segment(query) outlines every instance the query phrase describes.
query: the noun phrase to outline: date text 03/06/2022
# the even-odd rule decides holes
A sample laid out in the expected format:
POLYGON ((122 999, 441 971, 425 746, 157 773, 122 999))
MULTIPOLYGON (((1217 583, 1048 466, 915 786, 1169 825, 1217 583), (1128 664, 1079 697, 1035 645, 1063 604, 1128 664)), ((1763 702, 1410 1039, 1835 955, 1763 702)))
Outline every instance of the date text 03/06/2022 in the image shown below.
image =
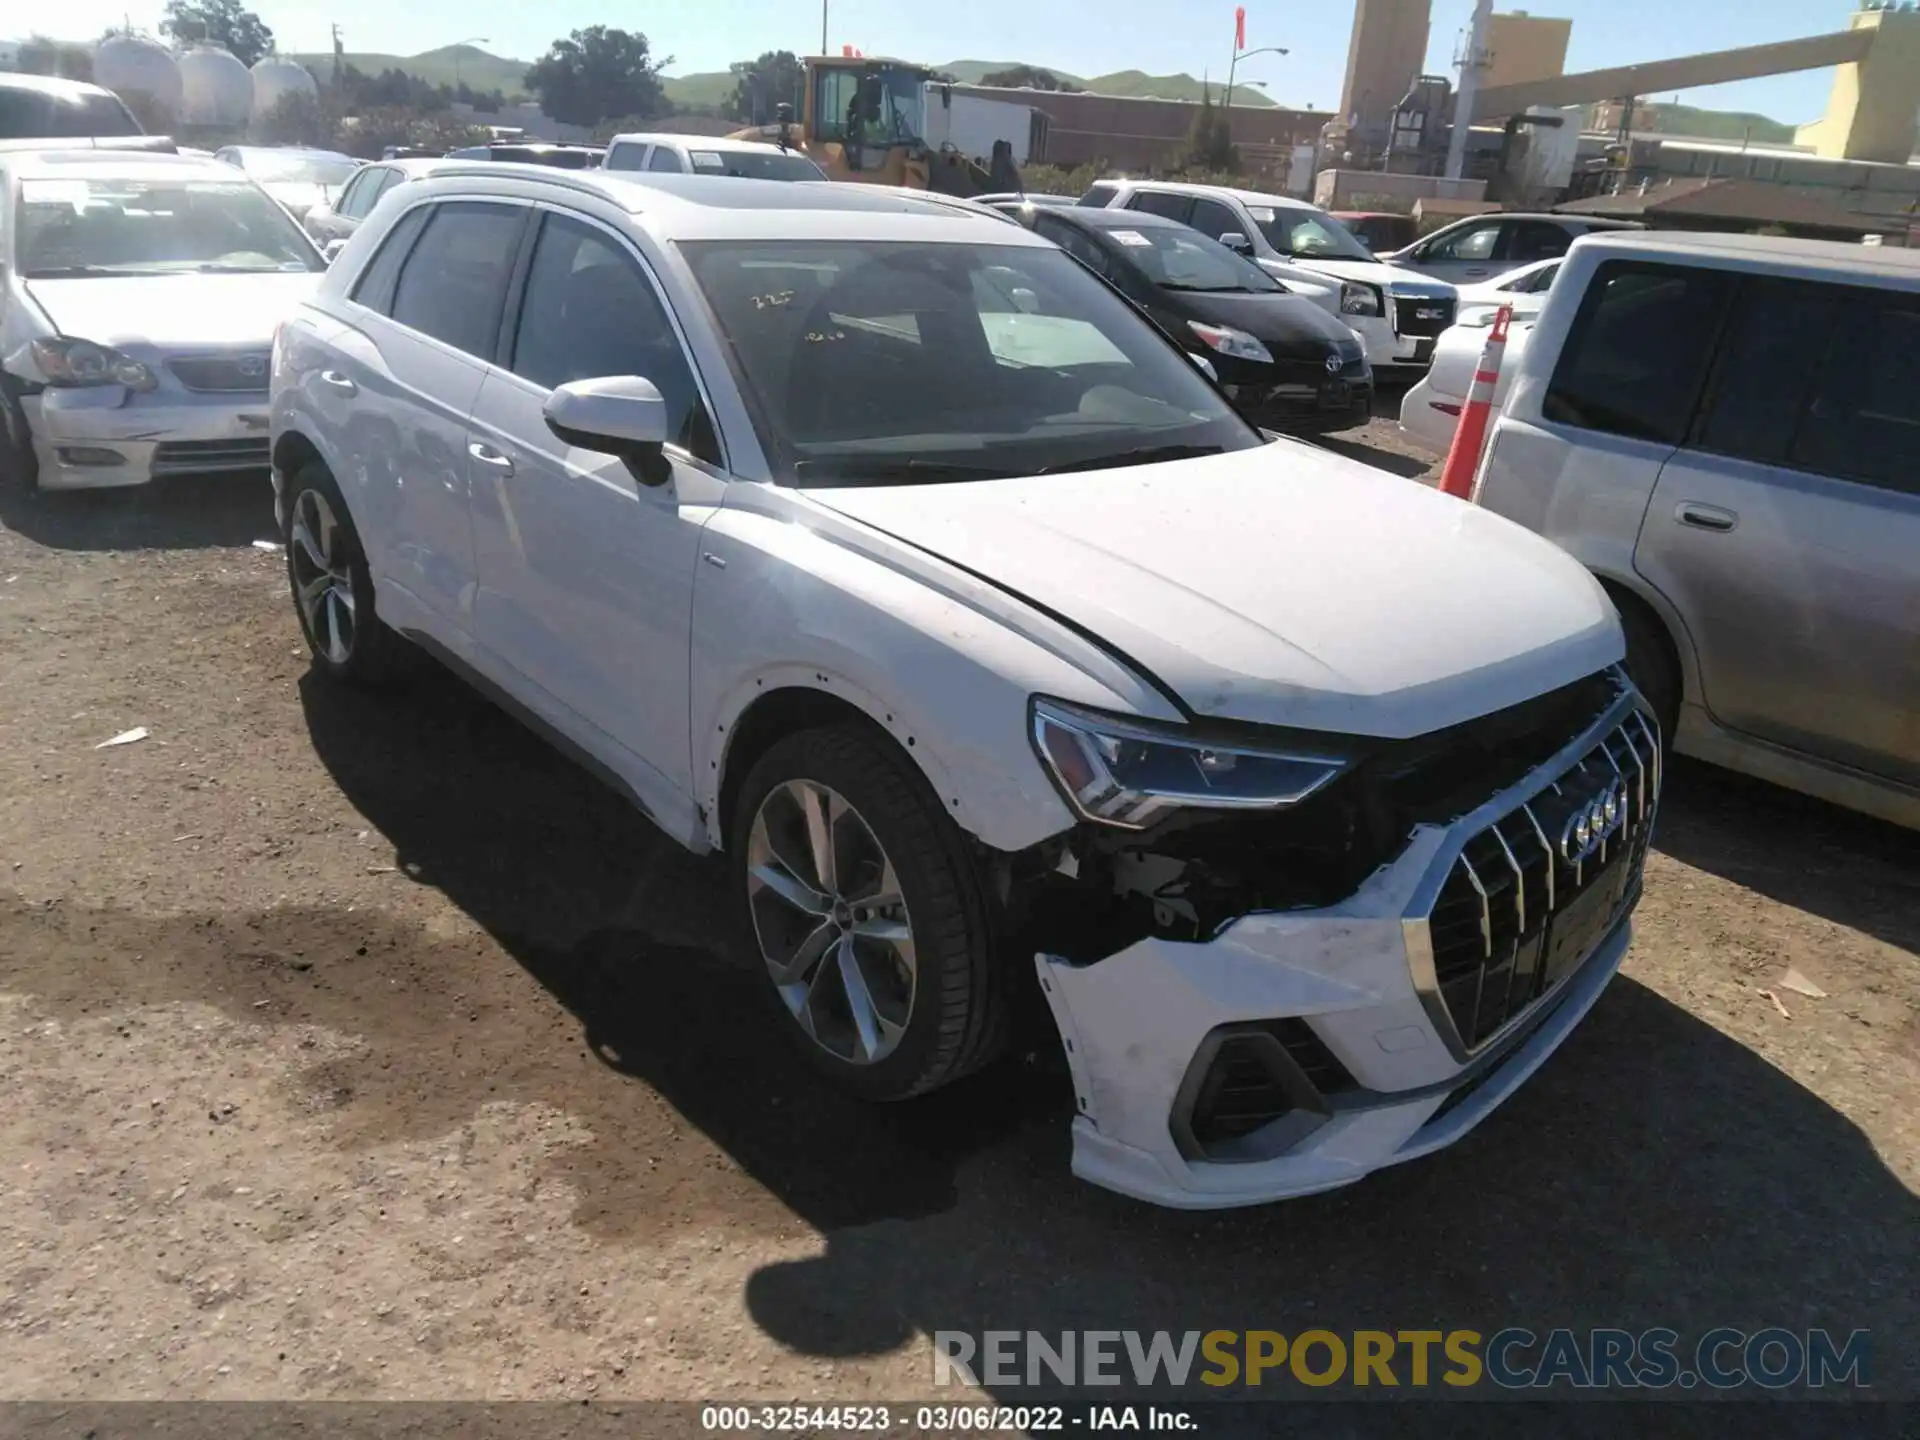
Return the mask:
POLYGON ((709 1405, 701 1408, 702 1429, 722 1433, 817 1433, 823 1430, 880 1432, 905 1431, 935 1434, 1011 1432, 1019 1434, 1116 1431, 1191 1432, 1199 1428, 1191 1413, 1178 1406, 1119 1404, 1099 1404, 998 1406, 985 1404, 869 1405, 709 1405))

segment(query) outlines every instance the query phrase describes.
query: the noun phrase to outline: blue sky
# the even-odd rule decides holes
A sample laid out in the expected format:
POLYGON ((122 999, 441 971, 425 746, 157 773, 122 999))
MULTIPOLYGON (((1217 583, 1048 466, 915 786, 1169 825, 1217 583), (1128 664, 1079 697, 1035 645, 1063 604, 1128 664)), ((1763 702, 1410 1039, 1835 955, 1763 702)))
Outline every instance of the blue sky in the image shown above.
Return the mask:
MULTIPOLYGON (((569 29, 600 22, 645 31, 658 52, 676 57, 670 73, 724 68, 728 62, 767 49, 813 50, 820 40, 820 10, 816 0, 703 0, 660 5, 610 5, 601 0, 549 0, 538 7, 486 0, 258 0, 256 8, 288 50, 324 50, 331 22, 342 25, 349 49, 408 54, 484 34, 493 52, 531 58, 569 29)), ((934 63, 962 58, 1017 59, 1091 75, 1129 68, 1224 76, 1233 40, 1232 3, 1170 4, 1165 0, 1106 0, 1098 6, 1028 0, 979 0, 943 5, 897 0, 830 0, 829 42, 934 63)), ((1851 0, 1709 0, 1695 4, 1654 0, 1497 0, 1499 6, 1573 18, 1568 69, 1587 69, 1790 38, 1845 27, 1851 0)), ((1315 5, 1248 0, 1248 46, 1287 46, 1289 56, 1255 56, 1243 68, 1283 104, 1337 105, 1352 17, 1351 0, 1315 5)), ((1832 72, 1812 72, 1690 92, 1684 100, 1714 108, 1756 110, 1790 123, 1816 119, 1824 109, 1832 72)), ((163 0, 64 0, 39 12, 38 24, 70 38, 92 38, 124 16, 149 29, 158 21, 163 0)), ((1445 71, 1471 11, 1471 0, 1434 0, 1428 68, 1445 71)))

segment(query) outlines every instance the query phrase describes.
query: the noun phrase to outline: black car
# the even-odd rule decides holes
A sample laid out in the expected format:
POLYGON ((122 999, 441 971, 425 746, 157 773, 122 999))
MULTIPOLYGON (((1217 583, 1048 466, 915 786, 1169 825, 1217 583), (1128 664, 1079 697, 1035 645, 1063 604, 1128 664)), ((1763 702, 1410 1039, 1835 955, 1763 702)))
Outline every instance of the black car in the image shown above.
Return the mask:
POLYGON ((540 165, 566 169, 588 169, 601 167, 606 152, 605 147, 557 142, 503 142, 458 148, 448 151, 445 159, 472 159, 540 165))
POLYGON ((1373 378, 1359 337, 1308 298, 1291 294, 1258 266, 1185 224, 1140 211, 1020 206, 1018 201, 995 201, 1003 209, 1101 275, 1189 351, 1205 359, 1226 394, 1248 420, 1271 429, 1314 433, 1347 429, 1367 423, 1372 413, 1373 378))

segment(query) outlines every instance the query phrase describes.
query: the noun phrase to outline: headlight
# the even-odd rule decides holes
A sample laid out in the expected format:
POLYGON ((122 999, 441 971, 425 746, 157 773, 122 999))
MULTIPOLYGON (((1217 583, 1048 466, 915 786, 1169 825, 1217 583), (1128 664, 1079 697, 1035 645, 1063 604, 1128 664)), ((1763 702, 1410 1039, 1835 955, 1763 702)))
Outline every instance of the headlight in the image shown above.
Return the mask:
POLYGON ((33 341, 31 350, 36 366, 51 385, 66 387, 117 385, 140 391, 152 390, 156 383, 154 374, 146 365, 109 348, 82 339, 54 338, 33 341))
POLYGON ((1284 808, 1306 799, 1336 777, 1347 764, 1340 758, 1207 743, 1138 723, 1037 699, 1032 706, 1032 738, 1037 752, 1075 809, 1087 819, 1128 829, 1143 829, 1167 811, 1182 809, 1264 810, 1284 808))
POLYGON ((1189 327, 1203 342, 1216 352, 1237 358, 1271 364, 1272 355, 1261 341, 1247 333, 1230 327, 1210 325, 1189 320, 1189 327))
POLYGON ((1382 293, 1376 286, 1354 282, 1342 282, 1340 307, 1343 314, 1363 316, 1381 316, 1384 312, 1384 303, 1382 293))

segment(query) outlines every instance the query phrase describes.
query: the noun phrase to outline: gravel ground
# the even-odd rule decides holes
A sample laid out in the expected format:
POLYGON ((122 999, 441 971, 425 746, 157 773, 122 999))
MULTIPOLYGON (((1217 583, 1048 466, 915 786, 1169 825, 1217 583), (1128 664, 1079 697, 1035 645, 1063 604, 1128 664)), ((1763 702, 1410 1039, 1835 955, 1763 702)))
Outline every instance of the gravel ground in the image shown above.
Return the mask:
MULTIPOLYGON (((332 692, 309 679, 286 593, 263 484, 210 482, 0 509, 0 1081, 0 1388, 10 1397, 905 1398, 929 1393, 932 1329, 1583 1325, 1871 1328, 1879 1388, 1920 1392, 1910 1340, 1920 1316, 1920 838, 1696 766, 1677 766, 1626 972, 1548 1069, 1455 1150, 1323 1198, 1225 1215, 1158 1213, 1070 1179, 1060 1067, 1040 1052, 910 1107, 870 1110, 820 1091, 762 1022, 749 973, 718 953, 714 868, 678 853, 597 783, 430 665, 379 701, 332 692), (1827 992, 1766 997, 1791 965, 1827 992), (145 741, 94 748, 137 725, 145 741)), ((1410 476, 1431 468, 1380 422, 1337 447, 1410 476)))

